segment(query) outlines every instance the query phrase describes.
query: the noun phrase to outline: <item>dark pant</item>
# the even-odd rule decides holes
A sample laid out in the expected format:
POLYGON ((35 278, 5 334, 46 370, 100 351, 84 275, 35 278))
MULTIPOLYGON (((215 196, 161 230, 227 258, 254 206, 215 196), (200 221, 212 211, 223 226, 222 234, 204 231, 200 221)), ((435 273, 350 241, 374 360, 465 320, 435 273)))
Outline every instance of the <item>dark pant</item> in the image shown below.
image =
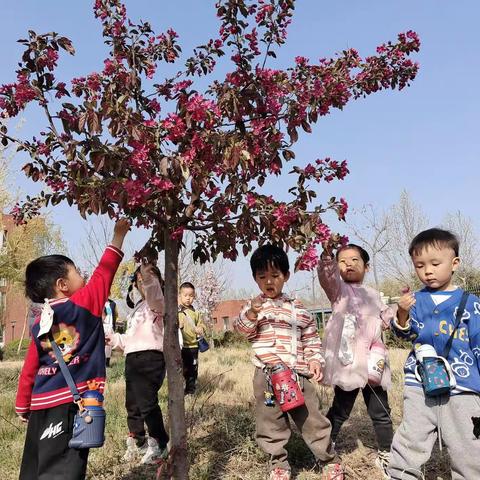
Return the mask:
MULTIPOLYGON (((379 450, 389 451, 392 442, 393 434, 392 423, 390 417, 390 408, 388 402, 387 392, 380 386, 372 387, 367 385, 362 391, 367 410, 373 424, 379 450)), ((343 424, 349 417, 360 389, 356 389, 351 391, 344 391, 340 387, 336 386, 334 390, 335 394, 333 403, 326 416, 330 421, 332 425, 332 430, 331 434, 332 440, 334 443, 343 424)))
POLYGON ((149 436, 157 440, 161 448, 166 448, 169 438, 164 426, 162 414, 158 401, 158 392, 162 385, 165 375, 165 362, 163 352, 151 350, 131 353, 126 356, 125 369, 127 422, 130 434, 136 438, 138 443, 142 443, 145 438, 145 423, 148 429, 149 436))
POLYGON ((193 393, 196 388, 196 383, 198 375, 198 348, 182 348, 183 374, 185 381, 185 393, 193 393))
POLYGON ((43 410, 32 411, 29 418, 19 480, 81 480, 85 479, 89 449, 73 449, 68 447, 68 443, 72 436, 74 418, 78 408, 73 402, 43 410))

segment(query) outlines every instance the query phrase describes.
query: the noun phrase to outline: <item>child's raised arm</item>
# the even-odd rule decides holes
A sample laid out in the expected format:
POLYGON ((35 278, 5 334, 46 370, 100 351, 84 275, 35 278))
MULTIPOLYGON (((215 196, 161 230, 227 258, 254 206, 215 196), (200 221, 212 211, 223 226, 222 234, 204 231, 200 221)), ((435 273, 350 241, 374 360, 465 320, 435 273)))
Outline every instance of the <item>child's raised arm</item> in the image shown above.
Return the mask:
POLYGON ((320 284, 327 296, 330 302, 334 303, 337 299, 340 293, 342 280, 341 279, 337 263, 330 248, 325 247, 323 252, 322 252, 317 270, 320 284))
POLYGON ((158 315, 164 315, 164 297, 158 276, 154 273, 155 267, 153 264, 147 263, 149 264, 141 264, 140 271, 142 277, 144 290, 145 290, 145 299, 150 309, 158 315))

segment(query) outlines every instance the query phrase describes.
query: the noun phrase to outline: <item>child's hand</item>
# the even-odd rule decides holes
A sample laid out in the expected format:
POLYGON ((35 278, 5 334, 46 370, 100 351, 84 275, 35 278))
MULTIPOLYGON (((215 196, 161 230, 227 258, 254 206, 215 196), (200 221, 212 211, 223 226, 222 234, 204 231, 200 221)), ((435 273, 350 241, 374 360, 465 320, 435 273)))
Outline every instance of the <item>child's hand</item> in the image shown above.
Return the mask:
POLYGON ((105 335, 105 345, 109 346, 110 345, 113 343, 113 339, 112 336, 114 335, 110 334, 106 334, 108 335, 105 335))
POLYGON ((28 423, 30 413, 28 411, 27 413, 19 414, 17 414, 19 418, 22 423, 28 423))
POLYGON ((122 247, 124 238, 130 229, 130 221, 125 218, 121 218, 115 223, 113 237, 111 244, 120 250, 122 247))
POLYGON ((196 334, 199 335, 203 335, 204 333, 203 329, 204 328, 196 326, 198 327, 194 327, 196 328, 194 329, 196 334))
POLYGON ((258 316, 260 313, 262 309, 263 301, 264 301, 261 295, 258 296, 251 300, 251 304, 250 308, 246 313, 247 317, 251 320, 257 320, 258 316))
POLYGON ((308 363, 309 372, 312 374, 312 379, 318 382, 322 381, 323 375, 322 368, 320 362, 319 362, 315 360, 308 363))
POLYGON ((410 291, 408 287, 402 290, 403 294, 400 298, 398 305, 398 309, 397 314, 398 322, 401 327, 405 327, 406 323, 408 319, 410 310, 416 302, 416 300, 413 292, 410 291))
POLYGON ((330 242, 326 241, 321 243, 323 244, 322 245, 323 251, 321 255, 321 258, 324 259, 328 259, 333 257, 333 252, 332 245, 330 242))

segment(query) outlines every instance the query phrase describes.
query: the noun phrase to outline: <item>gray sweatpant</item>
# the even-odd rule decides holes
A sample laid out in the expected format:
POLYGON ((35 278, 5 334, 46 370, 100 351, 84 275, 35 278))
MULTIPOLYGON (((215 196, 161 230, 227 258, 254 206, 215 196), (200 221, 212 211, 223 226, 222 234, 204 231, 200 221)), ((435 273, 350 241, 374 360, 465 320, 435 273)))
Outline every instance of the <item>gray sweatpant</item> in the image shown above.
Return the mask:
POLYGON ((452 396, 432 397, 426 397, 422 388, 406 386, 404 390, 404 409, 402 423, 395 433, 392 444, 390 462, 387 470, 393 480, 408 480, 422 478, 421 469, 424 463, 428 461, 439 431, 443 445, 447 447, 451 459, 452 475, 452 480, 473 480, 480 479, 480 439, 476 439, 473 433, 473 423, 471 417, 480 417, 480 399, 478 395, 467 393, 452 396))
POLYGON ((288 415, 282 412, 277 404, 271 408, 265 405, 265 399, 266 377, 260 368, 256 368, 253 381, 253 388, 256 401, 255 413, 256 419, 256 439, 258 444, 263 451, 270 455, 270 468, 290 469, 285 448, 291 434, 289 415, 295 423, 308 447, 319 461, 327 463, 335 458, 330 439, 331 425, 328 419, 321 413, 318 396, 312 384, 305 379, 303 392, 305 400, 305 405, 291 410, 288 415))

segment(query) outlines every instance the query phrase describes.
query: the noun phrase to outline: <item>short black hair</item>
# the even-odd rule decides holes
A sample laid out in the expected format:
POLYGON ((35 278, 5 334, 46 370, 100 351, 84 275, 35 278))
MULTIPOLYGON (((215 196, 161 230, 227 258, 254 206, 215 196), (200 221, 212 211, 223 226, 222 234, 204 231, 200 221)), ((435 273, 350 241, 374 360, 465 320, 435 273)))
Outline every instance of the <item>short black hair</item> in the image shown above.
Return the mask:
POLYGON ((180 285, 179 290, 180 292, 183 289, 187 289, 187 288, 191 289, 195 291, 195 288, 193 284, 189 282, 184 282, 180 285))
POLYGON ((289 262, 288 257, 284 250, 278 246, 270 244, 265 244, 255 250, 250 260, 250 264, 253 277, 256 277, 257 273, 266 271, 270 267, 278 268, 285 276, 289 271, 289 262))
POLYGON ((437 248, 449 248, 453 250, 455 254, 455 258, 459 256, 459 241, 455 234, 447 230, 436 228, 432 228, 421 232, 417 235, 414 238, 411 242, 408 250, 410 256, 420 254, 422 250, 429 246, 437 248))
POLYGON ((43 303, 46 298, 50 299, 56 296, 55 286, 58 279, 67 277, 69 268, 71 266, 75 267, 74 262, 68 257, 61 255, 48 255, 37 258, 27 265, 25 275, 25 293, 28 298, 37 303, 43 303))
POLYGON ((358 251, 365 265, 368 265, 370 261, 370 258, 368 253, 365 249, 358 245, 354 244, 348 244, 344 246, 343 246, 337 250, 336 255, 336 260, 338 260, 339 255, 342 251, 350 249, 354 249, 358 251))

